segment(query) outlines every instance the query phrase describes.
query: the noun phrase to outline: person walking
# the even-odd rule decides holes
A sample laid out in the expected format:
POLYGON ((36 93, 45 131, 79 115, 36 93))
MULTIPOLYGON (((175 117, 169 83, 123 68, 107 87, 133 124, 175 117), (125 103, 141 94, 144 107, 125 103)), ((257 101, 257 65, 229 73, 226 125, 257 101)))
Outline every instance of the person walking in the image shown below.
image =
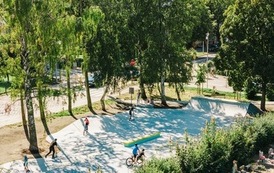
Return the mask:
POLYGON ((23 158, 23 163, 25 171, 25 172, 29 172, 28 163, 28 158, 25 154, 23 158))
POLYGON ((235 160, 233 160, 233 162, 232 173, 240 173, 240 171, 238 171, 237 161, 235 160))
POLYGON ((139 88, 137 95, 137 105, 138 105, 140 101, 141 95, 140 89, 139 88))
POLYGON ((84 121, 84 130, 83 135, 87 135, 88 130, 89 122, 88 118, 86 117, 84 121))
POLYGON ((131 107, 129 111, 129 119, 130 121, 133 120, 133 109, 135 108, 131 107))
POLYGON ((52 152, 53 152, 52 155, 52 159, 54 159, 55 155, 55 145, 57 148, 57 139, 53 139, 55 140, 51 142, 53 143, 50 144, 49 151, 45 156, 45 158, 52 152))

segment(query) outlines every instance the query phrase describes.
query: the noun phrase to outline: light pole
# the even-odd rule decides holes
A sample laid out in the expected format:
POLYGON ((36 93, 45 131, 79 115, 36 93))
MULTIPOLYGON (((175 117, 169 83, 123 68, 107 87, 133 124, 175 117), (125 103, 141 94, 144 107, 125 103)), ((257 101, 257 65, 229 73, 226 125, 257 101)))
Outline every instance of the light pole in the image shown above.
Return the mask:
POLYGON ((207 89, 208 87, 208 55, 209 41, 209 32, 207 32, 206 35, 206 39, 207 43, 206 41, 207 47, 207 58, 206 62, 207 72, 207 89))

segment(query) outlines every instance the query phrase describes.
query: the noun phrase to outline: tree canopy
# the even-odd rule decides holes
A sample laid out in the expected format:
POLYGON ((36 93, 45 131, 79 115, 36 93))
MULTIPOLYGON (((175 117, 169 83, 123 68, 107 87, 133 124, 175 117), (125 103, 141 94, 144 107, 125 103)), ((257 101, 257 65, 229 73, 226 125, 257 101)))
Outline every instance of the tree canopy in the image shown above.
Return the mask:
POLYGON ((262 0, 258 1, 250 0, 237 0, 234 4, 229 7, 225 14, 226 17, 221 28, 222 47, 219 58, 215 60, 216 64, 219 68, 224 70, 226 69, 230 71, 230 76, 231 80, 237 83, 241 82, 243 86, 244 80, 238 80, 239 78, 243 79, 247 79, 251 77, 255 78, 259 77, 262 90, 261 110, 265 110, 265 97, 267 84, 274 82, 273 77, 274 71, 273 67, 274 63, 274 39, 274 2, 270 0, 262 0))

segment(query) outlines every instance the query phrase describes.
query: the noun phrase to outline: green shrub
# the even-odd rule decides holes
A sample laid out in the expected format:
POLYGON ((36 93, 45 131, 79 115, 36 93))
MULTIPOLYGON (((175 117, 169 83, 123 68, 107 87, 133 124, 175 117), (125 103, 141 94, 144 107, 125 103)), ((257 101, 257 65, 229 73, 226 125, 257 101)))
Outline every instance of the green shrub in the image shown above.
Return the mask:
POLYGON ((274 84, 270 84, 272 85, 268 85, 267 88, 267 99, 271 101, 274 101, 274 84))
POLYGON ((274 125, 273 114, 269 114, 256 118, 256 122, 255 120, 252 127, 249 127, 253 129, 252 134, 255 142, 254 145, 256 152, 263 149, 263 147, 266 147, 274 141, 274 125))
POLYGON ((198 173, 209 173, 230 172, 232 167, 232 161, 237 160, 239 165, 245 165, 251 163, 254 154, 258 154, 258 150, 262 150, 266 153, 268 149, 267 147, 274 141, 274 123, 273 114, 267 114, 263 116, 254 118, 252 120, 243 118, 238 120, 228 128, 217 128, 214 118, 204 127, 199 138, 190 138, 186 133, 185 144, 177 147, 176 151, 177 155, 177 159, 173 157, 164 160, 154 159, 149 162, 141 168, 137 170, 137 173, 154 172, 160 173, 171 172, 178 172, 189 173, 193 172, 198 173))
POLYGON ((249 100, 255 99, 256 94, 260 91, 260 88, 257 82, 253 79, 250 78, 246 81, 245 86, 245 91, 247 99, 251 99, 249 100))
POLYGON ((201 137, 198 142, 193 141, 191 142, 187 142, 186 146, 179 149, 180 160, 182 172, 195 172, 199 173, 210 172, 224 172, 227 167, 227 163, 229 159, 230 149, 230 145, 228 145, 228 139, 226 134, 224 130, 218 129, 216 125, 214 117, 210 122, 206 124, 206 127, 202 131, 201 137), (187 158, 188 162, 185 162, 187 158))
POLYGON ((236 125, 231 129, 228 132, 228 138, 229 142, 228 143, 230 146, 230 154, 229 163, 232 163, 233 160, 237 160, 240 165, 249 163, 251 161, 250 159, 252 158, 254 147, 254 140, 247 134, 249 134, 246 126, 242 124, 243 125, 236 125))
POLYGON ((180 169, 180 165, 179 164, 178 159, 174 158, 162 159, 153 158, 150 160, 144 165, 140 168, 136 170, 136 173, 181 173, 180 169))

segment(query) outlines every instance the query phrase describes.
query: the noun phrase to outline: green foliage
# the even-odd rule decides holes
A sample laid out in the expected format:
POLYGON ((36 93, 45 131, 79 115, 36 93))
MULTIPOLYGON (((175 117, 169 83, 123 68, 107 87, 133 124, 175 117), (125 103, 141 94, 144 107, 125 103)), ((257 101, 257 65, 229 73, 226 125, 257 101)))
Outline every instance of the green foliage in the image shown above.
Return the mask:
POLYGON ((257 81, 251 78, 250 77, 247 81, 246 79, 245 87, 245 91, 247 99, 251 99, 250 100, 254 99, 256 95, 260 90, 260 88, 257 82, 255 82, 257 81))
POLYGON ((11 86, 10 82, 2 81, 0 81, 0 94, 7 92, 8 88, 11 86))
POLYGON ((229 150, 230 146, 226 145, 228 141, 227 140, 227 136, 223 130, 218 130, 214 119, 213 118, 209 124, 208 122, 206 126, 202 132, 201 138, 197 144, 195 140, 191 140, 183 147, 178 150, 179 155, 181 163, 182 171, 185 172, 222 172, 229 157, 229 150))
POLYGON ((260 117, 258 117, 254 123, 250 128, 252 131, 249 133, 252 135, 254 142, 255 153, 256 151, 257 153, 260 148, 261 150, 268 146, 269 144, 273 142, 274 138, 274 127, 273 114, 267 114, 267 115, 260 117))
MULTIPOLYGON (((229 6, 229 5, 233 4, 235 0, 206 0, 204 1, 208 11, 210 20, 212 23, 208 27, 213 30, 213 35, 215 35, 218 42, 220 41, 220 28, 225 19, 224 15, 223 15, 226 10, 229 6)), ((208 32, 207 30, 206 32, 208 32)), ((204 35, 205 37, 205 34, 204 35)))
POLYGON ((267 99, 270 101, 274 101, 274 85, 272 84, 271 84, 267 86, 267 99))
POLYGON ((144 166, 139 169, 136 170, 136 173, 180 173, 180 166, 178 161, 177 158, 165 159, 161 159, 153 158, 147 162, 144 166))
POLYGON ((191 138, 186 134, 185 144, 177 147, 177 157, 168 158, 165 162, 169 167, 164 166, 162 167, 159 165, 165 165, 162 160, 154 159, 137 171, 144 172, 164 172, 173 165, 173 168, 177 168, 177 159, 179 160, 180 170, 179 172, 211 173, 230 172, 232 167, 232 161, 237 160, 240 165, 252 163, 252 157, 260 150, 267 152, 269 144, 273 143, 274 137, 274 123, 273 114, 267 114, 260 117, 254 117, 253 119, 245 118, 237 118, 234 125, 233 123, 229 128, 217 128, 215 120, 213 119, 208 123, 206 125, 198 139, 196 138, 191 138))
POLYGON ((199 65, 199 69, 197 70, 196 71, 197 75, 196 79, 197 78, 196 84, 200 85, 202 83, 206 82, 206 73, 207 69, 205 65, 199 65))
POLYGON ((222 45, 220 55, 219 67, 225 67, 225 69, 230 70, 240 69, 240 72, 247 77, 258 77, 262 80, 260 82, 262 93, 261 109, 265 111, 266 85, 274 82, 272 73, 274 75, 273 67, 274 63, 273 58, 273 48, 274 44, 273 40, 274 34, 273 30, 274 26, 274 16, 273 12, 274 8, 274 4, 272 0, 262 0, 258 1, 248 0, 236 0, 235 3, 228 8, 225 13, 225 19, 220 30, 222 39, 222 45), (220 65, 225 64, 227 65, 220 65))
POLYGON ((207 69, 205 65, 198 65, 199 67, 197 71, 196 69, 196 75, 197 81, 195 82, 196 86, 197 84, 199 88, 198 87, 198 92, 200 95, 201 88, 201 84, 205 82, 206 82, 206 73, 207 69))

